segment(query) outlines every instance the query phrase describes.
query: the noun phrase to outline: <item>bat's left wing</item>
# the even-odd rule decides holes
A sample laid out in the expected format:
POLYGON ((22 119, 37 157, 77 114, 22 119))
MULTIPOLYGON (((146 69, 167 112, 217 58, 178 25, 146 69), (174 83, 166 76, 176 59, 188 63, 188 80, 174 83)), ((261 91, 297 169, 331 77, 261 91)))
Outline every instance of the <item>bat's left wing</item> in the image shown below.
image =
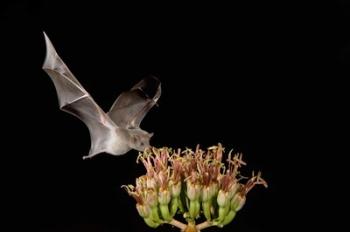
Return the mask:
POLYGON ((116 127, 112 120, 108 116, 95 102, 88 92, 83 87, 74 76, 69 69, 58 55, 53 45, 45 33, 44 32, 45 37, 47 52, 43 68, 48 75, 49 75, 55 86, 59 102, 60 109, 75 116, 84 122, 89 129, 91 140, 91 146, 88 158, 91 157, 102 152, 108 152, 110 141, 116 141, 115 131, 116 127))
POLYGON ((141 122, 145 116, 149 111, 157 102, 161 94, 161 84, 158 78, 151 76, 153 77, 148 77, 142 80, 132 87, 131 91, 124 92, 118 97, 112 106, 108 114, 111 119, 115 122, 117 126, 124 128, 130 129, 135 128, 139 128, 141 122), (146 93, 153 89, 154 94, 152 98, 146 93))

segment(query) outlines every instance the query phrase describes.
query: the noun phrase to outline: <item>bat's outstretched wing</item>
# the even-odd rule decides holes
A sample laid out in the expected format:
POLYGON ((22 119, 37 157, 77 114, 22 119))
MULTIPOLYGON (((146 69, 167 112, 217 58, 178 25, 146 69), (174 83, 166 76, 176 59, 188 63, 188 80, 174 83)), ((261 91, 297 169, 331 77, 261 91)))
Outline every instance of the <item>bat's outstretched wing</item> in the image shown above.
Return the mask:
POLYGON ((86 90, 82 86, 74 76, 56 52, 54 47, 45 33, 44 33, 46 45, 46 57, 43 66, 43 68, 53 81, 57 92, 60 109, 69 113, 81 119, 87 126, 89 130, 91 139, 91 148, 88 156, 91 156, 106 151, 107 147, 107 143, 111 137, 112 129, 115 128, 115 124, 111 120, 95 102, 86 90))
POLYGON ((130 129, 135 128, 139 128, 141 122, 150 109, 155 105, 161 94, 161 85, 159 80, 155 77, 151 76, 144 79, 137 83, 130 91, 124 92, 118 97, 112 106, 109 112, 108 111, 108 116, 114 121, 117 126, 124 128, 130 129), (146 93, 153 90, 154 93, 152 98, 146 93))

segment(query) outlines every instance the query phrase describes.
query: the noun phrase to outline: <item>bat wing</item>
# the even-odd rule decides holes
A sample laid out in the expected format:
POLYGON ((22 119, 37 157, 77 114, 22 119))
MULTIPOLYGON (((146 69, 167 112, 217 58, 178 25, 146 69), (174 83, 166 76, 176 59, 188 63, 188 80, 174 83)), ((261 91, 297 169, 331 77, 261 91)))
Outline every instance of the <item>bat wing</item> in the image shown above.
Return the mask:
POLYGON ((161 86, 160 82, 157 77, 148 77, 142 80, 132 87, 130 91, 123 92, 116 100, 107 114, 114 122, 117 126, 124 128, 131 129, 139 128, 141 122, 145 116, 149 111, 157 102, 161 94, 161 86), (150 92, 148 91, 154 92, 153 97, 151 97, 145 92, 150 92))
POLYGON ((89 130, 91 139, 91 148, 88 156, 91 156, 106 151, 107 147, 107 143, 113 133, 112 134, 112 129, 116 127, 114 123, 111 120, 96 103, 86 90, 82 86, 74 76, 56 52, 54 47, 45 33, 44 32, 46 45, 46 57, 43 66, 44 71, 50 76, 55 86, 58 98, 60 109, 77 117, 83 121, 87 126, 89 130))

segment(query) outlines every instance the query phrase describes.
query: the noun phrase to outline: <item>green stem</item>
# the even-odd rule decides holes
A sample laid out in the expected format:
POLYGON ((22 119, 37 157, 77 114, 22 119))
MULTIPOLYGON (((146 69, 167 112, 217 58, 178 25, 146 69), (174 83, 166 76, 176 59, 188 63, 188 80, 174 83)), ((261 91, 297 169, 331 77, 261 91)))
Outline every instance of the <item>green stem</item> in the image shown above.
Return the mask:
POLYGON ((183 231, 185 230, 187 226, 183 223, 179 221, 175 220, 177 219, 173 219, 169 222, 166 222, 169 224, 174 226, 178 228, 182 231, 183 231))
POLYGON ((196 226, 197 231, 199 232, 199 231, 212 226, 214 225, 210 222, 206 221, 202 223, 201 223, 196 226))

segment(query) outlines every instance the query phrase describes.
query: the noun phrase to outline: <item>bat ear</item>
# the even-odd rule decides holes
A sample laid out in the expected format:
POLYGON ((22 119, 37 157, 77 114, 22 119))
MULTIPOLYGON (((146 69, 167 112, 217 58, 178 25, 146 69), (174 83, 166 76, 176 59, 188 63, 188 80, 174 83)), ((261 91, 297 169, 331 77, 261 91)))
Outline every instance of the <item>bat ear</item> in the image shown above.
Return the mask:
POLYGON ((148 134, 150 135, 149 136, 150 138, 153 137, 154 133, 152 132, 148 134))

